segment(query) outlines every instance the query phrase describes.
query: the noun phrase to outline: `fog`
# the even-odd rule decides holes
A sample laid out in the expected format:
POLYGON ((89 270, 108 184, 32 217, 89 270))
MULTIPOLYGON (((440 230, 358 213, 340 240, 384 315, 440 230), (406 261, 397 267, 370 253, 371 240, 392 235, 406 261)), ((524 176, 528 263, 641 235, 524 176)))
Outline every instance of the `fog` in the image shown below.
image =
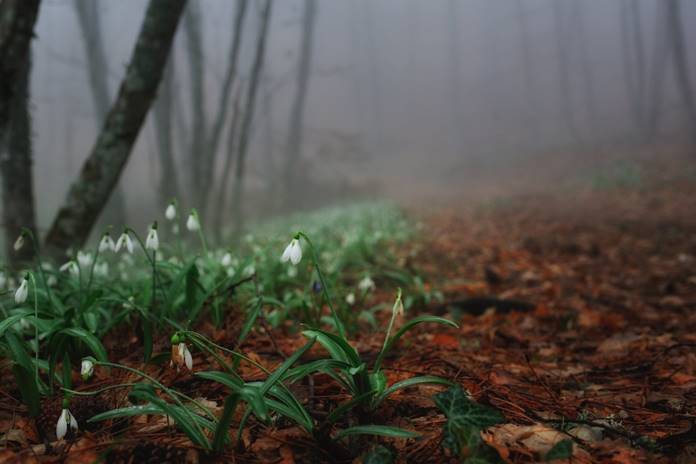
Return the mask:
MULTIPOLYGON (((654 66, 664 67, 656 141, 686 142, 690 133, 688 115, 669 58, 661 60, 659 0, 626 1, 536 0, 465 0, 455 1, 381 0, 325 1, 317 3, 297 171, 301 180, 289 192, 278 188, 287 174, 287 152, 293 104, 296 97, 305 5, 304 1, 276 0, 273 5, 266 52, 251 128, 243 208, 248 218, 263 217, 290 209, 319 206, 352 198, 390 197, 411 204, 463 194, 463 186, 492 187, 486 191, 496 195, 531 172, 513 173, 542 155, 556 157, 559 165, 538 165, 539 174, 553 168, 553 177, 574 169, 579 159, 600 160, 617 152, 646 155, 635 120, 630 81, 639 79, 630 69, 637 57, 623 37, 622 21, 638 4, 646 80, 650 82, 654 66)), ((35 193, 39 231, 47 230, 95 142, 105 115, 97 113, 92 95, 83 35, 73 0, 47 0, 42 3, 33 43, 31 84, 35 193)), ((194 0, 186 7, 198 13, 201 36, 204 122, 197 118, 186 17, 180 21, 173 48, 174 66, 171 102, 175 167, 183 192, 179 201, 186 207, 202 207, 195 203, 191 175, 199 155, 190 149, 197 126, 211 129, 218 113, 225 71, 229 61, 236 3, 230 0, 194 0)), ((160 151, 152 108, 117 186, 124 194, 128 220, 136 226, 162 215, 160 151)), ((148 6, 144 0, 95 0, 105 55, 110 97, 115 97, 148 6)), ((259 28, 259 3, 251 2, 245 19, 238 71, 211 178, 202 181, 203 188, 218 189, 229 148, 228 140, 235 92, 247 90, 259 28)), ((696 2, 681 2, 681 19, 687 44, 694 43, 696 2)), ((229 197, 221 211, 207 212, 232 222, 229 197)), ((696 58, 693 47, 685 47, 692 74, 696 58)))

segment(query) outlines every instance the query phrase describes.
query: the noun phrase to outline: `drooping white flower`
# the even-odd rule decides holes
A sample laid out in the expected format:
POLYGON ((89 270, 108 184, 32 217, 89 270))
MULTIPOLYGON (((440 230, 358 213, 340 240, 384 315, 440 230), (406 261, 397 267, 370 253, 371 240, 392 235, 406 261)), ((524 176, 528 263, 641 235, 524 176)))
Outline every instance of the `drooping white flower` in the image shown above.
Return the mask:
POLYGON ((24 245, 25 240, 24 235, 26 234, 22 233, 17 237, 17 238, 13 245, 14 251, 19 251, 24 245))
POLYGON ((221 263, 223 267, 227 267, 231 266, 232 262, 232 257, 230 253, 228 252, 226 253, 225 253, 221 259, 221 263))
POLYGON ((396 311, 395 311, 397 316, 403 316, 404 312, 404 307, 402 299, 399 297, 397 302, 396 305, 396 311))
POLYGON ((76 432, 78 431, 78 422, 68 409, 64 408, 61 413, 56 425, 56 436, 59 440, 65 437, 67 433, 69 428, 76 432))
POLYGON ((355 303, 356 299, 354 293, 350 292, 352 293, 347 294, 345 298, 346 303, 351 306, 353 306, 355 303))
POLYGON ((82 379, 86 381, 87 380, 92 377, 92 376, 94 372, 94 362, 90 359, 83 359, 81 365, 81 375, 82 379))
POLYGON ((126 249, 128 253, 133 254, 133 243, 128 233, 124 231, 119 237, 115 245, 114 251, 118 253, 122 247, 126 249))
POLYGON ((28 296, 28 278, 25 276, 20 285, 15 292, 14 298, 17 304, 21 304, 25 302, 28 296))
POLYGON ((176 217, 176 208, 173 202, 171 202, 167 207, 165 211, 165 217, 166 219, 171 221, 175 219, 176 217))
POLYGON ((96 264, 94 268, 94 273, 99 276, 104 277, 108 276, 109 267, 107 262, 101 262, 97 264, 96 264))
POLYGON ((53 275, 49 275, 47 279, 47 285, 50 287, 54 287, 57 283, 57 278, 53 275))
POLYGON ((102 253, 106 251, 115 251, 116 247, 116 246, 113 240, 108 232, 103 235, 103 236, 99 244, 98 249, 100 253, 102 253))
POLYGON ((367 292, 371 290, 375 289, 376 286, 374 282, 369 276, 365 276, 358 284, 358 288, 363 292, 367 292))
POLYGON ((188 370, 192 370, 193 362, 192 356, 185 342, 178 342, 172 346, 172 357, 171 364, 177 368, 177 370, 185 366, 188 370))
POLYGON ((196 213, 192 211, 189 215, 187 219, 186 226, 188 230, 193 232, 196 231, 200 230, 200 225, 198 217, 196 213))
POLYGON ((302 250, 298 238, 293 238, 284 251, 281 257, 281 262, 285 262, 290 261, 294 265, 298 264, 302 258, 302 250))
POLYGON ((67 271, 74 276, 80 275, 79 274, 79 267, 77 263, 73 260, 70 260, 62 265, 59 269, 60 272, 64 272, 67 271))
POLYGON ((146 249, 150 250, 155 251, 159 248, 159 241, 156 226, 154 223, 150 228, 147 236, 145 245, 146 249))
POLYGON ((232 277, 235 275, 236 271, 237 270, 233 267, 231 266, 226 268, 226 275, 231 278, 232 277))
POLYGON ((89 267, 92 263, 93 258, 91 253, 87 252, 78 251, 77 254, 77 260, 80 266, 83 267, 89 267))
POLYGON ((256 271, 255 267, 253 264, 249 264, 243 269, 242 273, 247 277, 253 275, 256 271))

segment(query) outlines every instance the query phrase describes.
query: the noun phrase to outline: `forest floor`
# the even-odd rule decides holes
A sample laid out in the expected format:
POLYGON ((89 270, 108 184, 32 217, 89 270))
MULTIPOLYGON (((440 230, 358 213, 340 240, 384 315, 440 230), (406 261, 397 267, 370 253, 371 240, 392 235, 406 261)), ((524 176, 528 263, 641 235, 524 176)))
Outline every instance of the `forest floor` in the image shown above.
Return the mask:
MULTIPOLYGON (((408 315, 428 312, 455 319, 459 329, 425 325, 408 334, 384 364, 390 383, 416 375, 435 375, 451 379, 467 390, 476 402, 501 411, 505 421, 481 431, 482 442, 495 449, 504 463, 540 462, 558 442, 572 439, 572 462, 641 463, 696 462, 696 190, 692 181, 656 182, 648 188, 620 187, 577 194, 571 199, 553 195, 512 197, 491 207, 466 210, 457 207, 419 214, 425 232, 405 258, 429 276, 427 285, 443 290, 445 302, 412 308, 408 315)), ((60 444, 42 443, 38 424, 2 406, 0 416, 0 462, 92 462, 106 455, 105 462, 212 462, 161 417, 142 417, 81 433, 75 441, 60 444)), ((395 393, 375 414, 379 422, 419 431, 418 439, 370 439, 369 443, 381 442, 398 455, 397 462, 457 462, 461 459, 442 446, 446 416, 435 406, 431 397, 443 387, 418 386, 395 393)), ((268 427, 252 421, 242 437, 243 450, 229 450, 218 462, 359 462, 355 450, 370 444, 355 440, 350 447, 322 448, 296 426, 280 421, 268 427)), ((291 325, 275 331, 256 329, 240 349, 261 364, 272 369, 306 341, 291 325)), ((144 368, 163 383, 210 402, 211 408, 221 407, 225 394, 223 386, 215 386, 165 366, 144 368)), ((317 417, 324 415, 347 397, 331 378, 316 375, 312 384, 297 385, 295 393, 317 417)), ((122 338, 104 341, 110 355, 123 364, 143 367, 135 338, 125 333, 122 338)), ((198 329, 220 345, 233 346, 241 321, 232 315, 221 329, 206 324, 198 329)), ((368 360, 375 357, 383 341, 383 332, 360 333, 351 341, 368 360)), ((89 389, 134 380, 125 373, 98 374, 89 389)), ((195 370, 214 366, 201 352, 194 355, 195 370)), ((393 302, 393 292, 376 291, 373 302, 393 302)), ((241 370, 246 379, 265 378, 259 370, 248 368, 241 370)), ((45 404, 45 414, 58 416, 58 405, 45 404)), ((322 349, 314 346, 305 358, 319 357, 322 349)), ((161 339, 159 350, 166 351, 167 339, 161 339)), ((122 397, 110 396, 109 402, 123 401, 122 397)))

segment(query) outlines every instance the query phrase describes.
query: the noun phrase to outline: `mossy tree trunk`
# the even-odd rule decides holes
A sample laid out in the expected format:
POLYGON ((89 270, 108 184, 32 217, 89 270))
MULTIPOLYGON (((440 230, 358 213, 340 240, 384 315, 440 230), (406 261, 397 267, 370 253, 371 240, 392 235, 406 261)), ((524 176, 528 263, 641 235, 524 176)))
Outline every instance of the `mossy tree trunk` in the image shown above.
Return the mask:
POLYGON ((30 45, 35 23, 38 16, 39 0, 5 0, 0 3, 0 169, 2 176, 3 225, 5 229, 7 261, 10 265, 18 265, 32 257, 33 251, 29 242, 18 254, 14 252, 13 245, 22 228, 26 227, 35 231, 35 219, 32 174, 30 117, 29 108, 30 45))
POLYGON ((185 5, 186 0, 150 0, 138 38, 117 97, 108 114, 102 130, 90 155, 83 165, 80 174, 69 190, 65 203, 59 210, 46 238, 46 249, 56 256, 70 247, 79 248, 85 243, 95 222, 110 196, 128 159, 149 109, 155 97, 167 60, 181 14, 185 5))

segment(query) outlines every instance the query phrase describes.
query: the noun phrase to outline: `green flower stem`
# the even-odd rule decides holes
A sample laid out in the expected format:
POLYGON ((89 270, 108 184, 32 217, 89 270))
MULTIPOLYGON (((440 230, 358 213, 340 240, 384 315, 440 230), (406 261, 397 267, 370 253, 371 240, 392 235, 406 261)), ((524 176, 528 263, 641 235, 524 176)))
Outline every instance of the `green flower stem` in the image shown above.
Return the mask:
MULTIPOLYGON (((38 270, 45 290, 47 294, 48 300, 51 307, 53 308, 53 299, 51 298, 51 294, 43 268, 43 263, 39 252, 38 243, 34 235, 32 230, 27 228, 22 228, 22 231, 26 233, 30 237, 35 254, 38 270)), ((34 289, 36 290, 36 286, 34 289)))
POLYGON ((394 304, 392 308, 392 313, 384 341, 383 346, 376 360, 373 368, 373 372, 378 372, 381 366, 382 361, 385 354, 393 327, 397 315, 398 309, 397 311, 398 306, 401 302, 402 292, 400 287, 397 291, 397 296, 394 304))
POLYGON ((175 391, 166 387, 154 378, 143 372, 137 369, 120 364, 103 361, 94 361, 95 366, 99 365, 107 367, 119 368, 136 374, 152 382, 156 386, 166 393, 177 405, 183 408, 191 421, 198 430, 199 432, 204 433, 193 417, 190 412, 181 401, 178 397, 180 396, 189 401, 213 420, 217 420, 216 416, 207 408, 198 402, 184 394, 175 391))
POLYGON ((192 214, 194 214, 199 226, 197 231, 200 239, 204 254, 204 256, 208 257, 208 249, 207 242, 203 233, 203 228, 202 223, 198 214, 197 210, 195 209, 196 208, 192 209, 192 214))
POLYGON ((36 281, 34 274, 30 272, 29 274, 33 289, 34 303, 34 314, 35 318, 34 323, 34 332, 36 344, 35 357, 35 381, 38 389, 40 387, 39 370, 39 349, 40 345, 39 336, 39 330, 37 322, 38 320, 38 295, 36 281))
POLYGON ((323 293, 328 305, 340 336, 345 339, 347 339, 345 329, 336 311, 335 311, 329 291, 327 283, 321 270, 315 248, 310 239, 304 232, 298 232, 297 235, 305 239, 309 246, 311 251, 311 257, 321 284, 323 293))
MULTIPOLYGON (((99 246, 97 246, 96 252, 91 264, 88 279, 87 285, 84 293, 81 292, 84 298, 87 298, 92 284, 95 266, 100 253, 99 246)), ((83 302, 82 300, 80 306, 83 307, 83 302)), ((79 262, 78 265, 79 267, 79 262)))

